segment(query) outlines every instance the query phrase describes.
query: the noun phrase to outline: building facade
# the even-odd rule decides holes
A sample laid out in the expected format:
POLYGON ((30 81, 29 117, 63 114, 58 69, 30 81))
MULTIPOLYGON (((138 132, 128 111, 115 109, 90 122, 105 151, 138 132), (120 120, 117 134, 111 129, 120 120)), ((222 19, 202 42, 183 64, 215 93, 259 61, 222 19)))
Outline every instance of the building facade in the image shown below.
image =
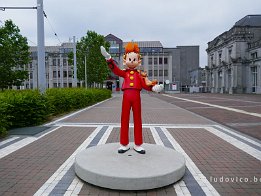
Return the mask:
POLYGON ((207 85, 212 93, 252 93, 261 94, 261 15, 249 15, 236 22, 234 26, 229 30, 216 37, 216 38, 208 43, 207 53, 208 55, 208 66, 206 67, 207 73, 207 85))
MULTIPOLYGON (((190 84, 190 78, 189 73, 190 71, 199 67, 199 46, 178 46, 175 48, 164 48, 160 41, 137 41, 142 57, 142 65, 138 68, 141 70, 146 71, 150 80, 157 79, 160 84, 164 84, 166 91, 171 90, 178 91, 183 89, 190 84)), ((47 88, 55 88, 72 87, 73 79, 73 65, 70 64, 68 60, 68 54, 73 51, 73 43, 64 43, 60 46, 46 46, 45 49, 46 82, 47 88)), ((28 70, 29 75, 29 79, 24 82, 23 86, 13 88, 22 89, 30 89, 37 88, 37 47, 32 47, 30 47, 31 59, 31 62, 23 69, 28 70)), ((106 41, 110 42, 110 47, 109 52, 121 69, 124 69, 123 64, 123 56, 125 51, 124 46, 128 43, 123 41, 119 38, 111 34, 110 34, 105 37, 106 41)), ((123 80, 112 73, 105 82, 105 86, 113 91, 120 90, 123 80)), ((85 82, 81 81, 78 81, 77 86, 80 86, 85 82)))
MULTIPOLYGON (((189 85, 190 80, 189 77, 189 71, 199 67, 199 46, 178 46, 175 48, 164 48, 160 41, 135 41, 139 46, 142 57, 142 65, 138 68, 141 70, 146 71, 150 80, 157 79, 160 84, 164 84, 166 90, 181 90, 185 86, 189 85)), ((123 65, 124 46, 128 43, 123 41, 119 38, 111 34, 110 34, 105 37, 106 41, 110 42, 110 53, 121 69, 126 69, 123 65)), ((123 80, 114 75, 107 82, 108 84, 113 83, 112 85, 113 89, 119 89, 123 80)))
MULTIPOLYGON (((73 43, 64 43, 60 46, 46 46, 45 49, 45 62, 46 78, 47 88, 55 88, 72 87, 73 79, 73 65, 70 65, 68 61, 68 53, 72 52, 73 50, 73 43)), ((28 71, 29 77, 29 79, 24 82, 23 86, 15 88, 22 89, 33 89, 38 87, 37 84, 37 48, 37 46, 30 47, 31 58, 31 62, 26 66, 23 68, 28 71)))

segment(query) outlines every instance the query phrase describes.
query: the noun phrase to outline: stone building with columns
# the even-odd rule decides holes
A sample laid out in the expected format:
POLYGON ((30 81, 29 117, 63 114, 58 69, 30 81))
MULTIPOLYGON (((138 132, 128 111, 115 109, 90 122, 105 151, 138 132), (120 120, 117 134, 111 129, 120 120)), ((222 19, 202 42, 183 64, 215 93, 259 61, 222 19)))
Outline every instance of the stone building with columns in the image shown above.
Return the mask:
POLYGON ((252 93, 261 94, 261 15, 248 15, 236 22, 234 26, 229 30, 223 33, 208 43, 207 53, 208 55, 208 66, 206 67, 207 73, 207 85, 212 93, 252 93))

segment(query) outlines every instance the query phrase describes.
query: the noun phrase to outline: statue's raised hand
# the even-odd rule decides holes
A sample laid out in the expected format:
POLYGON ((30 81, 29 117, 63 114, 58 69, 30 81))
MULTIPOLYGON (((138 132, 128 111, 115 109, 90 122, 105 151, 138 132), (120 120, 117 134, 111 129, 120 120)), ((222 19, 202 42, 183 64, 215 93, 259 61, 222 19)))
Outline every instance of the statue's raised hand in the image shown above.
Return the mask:
POLYGON ((111 56, 106 50, 103 46, 100 46, 101 53, 105 58, 107 60, 111 59, 111 56))

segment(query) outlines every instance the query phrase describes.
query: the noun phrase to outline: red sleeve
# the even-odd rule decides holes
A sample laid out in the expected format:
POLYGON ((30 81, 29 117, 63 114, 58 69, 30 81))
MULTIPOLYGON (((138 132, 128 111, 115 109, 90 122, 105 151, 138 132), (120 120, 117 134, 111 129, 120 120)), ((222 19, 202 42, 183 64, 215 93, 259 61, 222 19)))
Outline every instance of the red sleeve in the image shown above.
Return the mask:
POLYGON ((145 79, 144 78, 140 76, 140 77, 142 88, 148 91, 152 91, 152 87, 154 86, 147 86, 145 82, 145 79))
POLYGON ((119 76, 125 78, 126 72, 118 68, 118 67, 112 58, 108 60, 107 61, 108 65, 111 70, 114 74, 119 76))

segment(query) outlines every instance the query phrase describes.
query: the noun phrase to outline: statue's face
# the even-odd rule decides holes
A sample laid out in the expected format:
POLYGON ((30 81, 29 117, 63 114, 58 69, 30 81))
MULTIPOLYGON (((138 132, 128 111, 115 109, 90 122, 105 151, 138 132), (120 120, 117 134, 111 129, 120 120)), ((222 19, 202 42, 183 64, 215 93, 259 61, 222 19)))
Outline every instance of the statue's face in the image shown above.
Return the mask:
POLYGON ((140 65, 141 65, 141 60, 139 58, 139 54, 138 54, 134 52, 131 52, 126 54, 126 59, 124 60, 124 64, 128 66, 126 67, 133 69, 140 65))

